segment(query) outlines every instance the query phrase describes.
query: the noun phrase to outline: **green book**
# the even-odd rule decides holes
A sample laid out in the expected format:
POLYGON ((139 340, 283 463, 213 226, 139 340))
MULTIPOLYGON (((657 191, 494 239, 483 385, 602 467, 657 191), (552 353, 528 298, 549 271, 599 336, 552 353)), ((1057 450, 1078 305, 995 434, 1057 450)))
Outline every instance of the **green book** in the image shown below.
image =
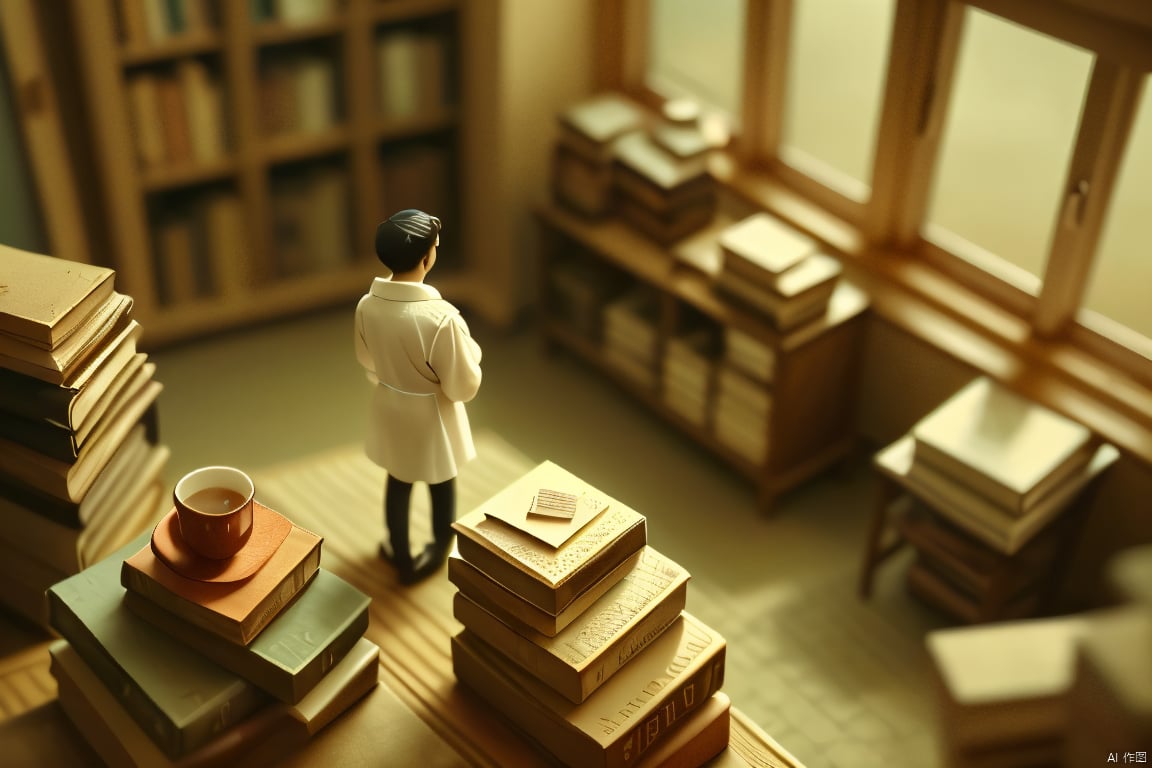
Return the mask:
POLYGON ((130 714, 168 756, 174 760, 208 742, 252 713, 268 699, 260 689, 130 612, 124 602, 125 589, 120 584, 121 562, 147 544, 151 532, 145 532, 104 560, 52 586, 47 592, 50 623, 73 647, 109 689, 117 694, 130 714))
POLYGON ((335 663, 340 661, 367 629, 370 598, 333 573, 320 569, 312 581, 292 604, 286 608, 247 646, 236 644, 191 623, 142 596, 129 592, 125 597, 127 606, 139 616, 282 701, 291 704, 299 702, 335 663))

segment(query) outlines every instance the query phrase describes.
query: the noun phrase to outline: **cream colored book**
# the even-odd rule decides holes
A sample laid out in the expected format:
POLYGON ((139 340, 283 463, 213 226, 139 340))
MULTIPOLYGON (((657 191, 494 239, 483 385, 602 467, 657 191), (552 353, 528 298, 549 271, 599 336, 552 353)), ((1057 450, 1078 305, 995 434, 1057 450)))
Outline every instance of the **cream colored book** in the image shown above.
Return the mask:
POLYGON ((448 576, 450 581, 467 597, 521 633, 535 632, 551 638, 577 620, 584 612, 639 563, 643 552, 637 552, 588 589, 557 614, 553 615, 525 601, 467 562, 454 550, 448 558, 448 576))
POLYGON ((575 622, 553 637, 511 626, 459 592, 454 597, 453 614, 465 627, 495 648, 520 667, 574 703, 580 703, 644 649, 680 615, 686 604, 688 571, 650 547, 646 547, 637 566, 583 613, 575 622))
POLYGON ((757 213, 732 225, 721 232, 719 240, 724 256, 724 268, 736 270, 765 284, 774 285, 778 276, 797 265, 816 250, 816 241, 768 213, 757 213))
POLYGON ((633 103, 615 94, 604 94, 578 103, 560 114, 561 143, 589 161, 604 162, 610 161, 614 142, 626 135, 639 130, 644 124, 643 112, 633 103))
POLYGON ((915 425, 911 432, 915 440, 916 461, 932 466, 989 499, 1008 513, 1020 516, 1036 505, 1043 496, 1088 464, 1094 448, 1092 434, 1087 428, 1044 407, 1020 397, 986 377, 980 377, 971 382, 915 425))
POLYGON ((591 768, 625 768, 636 765, 675 733, 676 726, 705 704, 723 683, 727 644, 719 634, 685 612, 665 632, 582 703, 574 704, 503 658, 501 654, 466 629, 452 639, 453 668, 459 680, 554 756, 562 757, 563 763, 591 768))
POLYGON ((461 556, 490 577, 528 602, 552 614, 558 613, 586 590, 646 545, 646 522, 643 516, 608 496, 554 463, 545 461, 452 525, 459 535, 457 545, 461 556), (579 514, 571 520, 550 520, 527 516, 532 500, 540 489, 568 492, 587 500, 587 514, 579 514))

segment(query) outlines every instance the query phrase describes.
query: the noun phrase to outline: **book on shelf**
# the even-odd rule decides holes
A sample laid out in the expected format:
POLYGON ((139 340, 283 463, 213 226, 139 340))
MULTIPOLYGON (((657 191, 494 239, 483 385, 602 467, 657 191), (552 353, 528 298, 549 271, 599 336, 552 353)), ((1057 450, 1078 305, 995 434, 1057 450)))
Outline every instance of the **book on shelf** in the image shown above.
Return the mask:
POLYGON ((304 698, 337 661, 341 659, 367 630, 370 598, 333 573, 320 568, 311 582, 248 646, 237 644, 184 619, 156 602, 134 592, 128 591, 124 600, 131 611, 225 668, 248 680, 281 701, 294 704, 304 698))
MULTIPOLYGON (((263 565, 250 577, 234 582, 216 582, 202 581, 181 575, 160 560, 150 543, 124 559, 120 581, 125 589, 154 602, 189 622, 236 644, 247 645, 293 600, 301 593, 316 574, 320 560, 322 537, 289 522, 291 527, 286 536, 263 565)), ((275 526, 254 526, 248 547, 258 543, 257 536, 270 535, 275 526)), ((273 515, 280 515, 272 510, 266 510, 273 515)))
POLYGON ((153 72, 139 72, 128 77, 126 83, 126 93, 136 156, 142 169, 153 169, 163 166, 167 156, 163 125, 161 121, 160 77, 153 72))
POLYGON ((153 377, 156 365, 144 361, 146 355, 141 354, 134 365, 118 380, 120 386, 109 390, 102 403, 102 412, 94 413, 91 421, 74 430, 55 423, 32 420, 13 415, 0 422, 0 439, 8 440, 37 452, 47 458, 65 462, 76 461, 90 436, 104 425, 106 419, 114 417, 114 409, 121 401, 134 397, 153 377))
POLYGON ((767 213, 757 213, 725 228, 718 237, 723 256, 723 269, 730 270, 767 287, 774 287, 782 275, 799 264, 816 251, 816 244, 814 240, 767 213))
POLYGON ((552 188, 558 202, 579 213, 593 217, 608 213, 614 200, 614 172, 611 164, 601 164, 588 160, 578 152, 563 144, 557 144, 553 150, 551 172, 552 188))
POLYGON ((979 377, 968 384, 916 424, 911 431, 915 441, 916 464, 930 465, 984 496, 1008 514, 1024 515, 1054 489, 1082 470, 1092 457, 1095 447, 1093 436, 1087 428, 1038 404, 1026 400, 986 377, 979 377))
POLYGON ((0 411, 31 420, 55 424, 74 430, 85 424, 123 371, 137 360, 137 344, 141 327, 134 321, 130 321, 120 332, 95 348, 70 379, 57 385, 5 368, 0 368, 0 411))
POLYGON ((638 764, 636 768, 699 768, 706 765, 716 768, 723 768, 710 762, 729 748, 731 734, 730 720, 731 703, 729 698, 723 691, 717 691, 700 707, 686 716, 666 738, 655 745, 638 764))
POLYGON ((557 614, 551 614, 527 602, 462 558, 455 548, 448 558, 448 579, 467 597, 509 625, 536 632, 548 637, 553 637, 577 620, 594 603, 638 565, 643 552, 637 552, 591 586, 557 614))
POLYGON ((100 562, 52 586, 47 592, 50 624, 73 648, 168 757, 176 759, 212 741, 223 731, 239 723, 267 701, 266 695, 249 682, 230 672, 133 614, 124 603, 125 591, 119 579, 122 561, 148 543, 148 533, 144 533, 100 562))
POLYGON ((732 366, 722 365, 717 369, 716 388, 717 409, 728 409, 739 413, 741 417, 748 416, 759 422, 765 420, 771 410, 772 390, 762 382, 750 378, 732 366))
POLYGON ((545 461, 452 525, 458 536, 457 546, 462 557, 530 603, 553 614, 557 613, 646 544, 646 521, 642 515, 610 498, 552 462, 545 461), (601 510, 577 527, 577 521, 552 522, 526 518, 532 498, 540 488, 563 490, 603 501, 601 510), (554 532, 559 530, 566 537, 560 545, 546 543, 554 532), (508 522, 512 515, 519 515, 516 526, 508 522))
POLYGON ((99 308, 113 299, 115 272, 110 268, 74 262, 0 245, 0 271, 4 276, 5 290, 0 293, 0 335, 45 350, 55 349, 69 336, 82 330, 88 320, 99 308))
POLYGON ((640 108, 623 97, 610 93, 597 96, 578 103, 561 112, 558 119, 560 128, 559 145, 570 150, 577 156, 595 164, 609 164, 613 158, 614 143, 622 137, 640 130, 644 124, 644 115, 640 108))
POLYGON ((265 134, 273 136, 288 133, 295 130, 297 114, 294 65, 291 59, 277 57, 270 59, 261 65, 257 85, 257 96, 260 108, 261 129, 265 134))
POLYGON ((280 274, 289 275, 311 274, 330 270, 348 262, 351 257, 351 236, 348 215, 348 175, 340 168, 321 166, 311 168, 304 172, 278 179, 272 186, 271 209, 277 263, 280 274))
POLYGON ((675 562, 646 547, 637 566, 585 611, 575 622, 552 638, 518 625, 506 623, 458 591, 454 597, 453 614, 468 630, 500 652, 524 671, 574 703, 580 703, 640 653, 679 617, 685 606, 689 574, 675 562))
POLYGON ((705 227, 711 222, 715 214, 716 202, 714 197, 702 197, 666 212, 656 212, 627 194, 620 194, 617 198, 620 218, 627 224, 663 247, 670 247, 675 243, 705 227))
POLYGON ((0 333, 0 366, 58 385, 62 384, 73 376, 98 346, 107 341, 129 324, 129 314, 134 301, 126 295, 115 293, 110 299, 100 305, 83 321, 82 325, 49 350, 0 333))
POLYGON ((197 211, 198 221, 204 233, 203 241, 208 251, 208 261, 212 269, 213 281, 217 291, 223 294, 241 293, 250 286, 251 280, 247 265, 251 262, 251 251, 248 239, 242 202, 238 194, 229 190, 208 193, 200 199, 197 211))
POLYGON ((334 12, 333 0, 268 0, 269 17, 273 17, 282 23, 294 25, 312 23, 331 18, 334 12))
POLYGON ((156 380, 147 380, 143 386, 107 415, 73 461, 64 461, 48 457, 32 449, 9 440, 0 439, 0 475, 47 495, 73 502, 80 502, 135 425, 141 421, 157 399, 163 388, 156 380))
POLYGON ((814 319, 825 315, 842 269, 840 262, 832 257, 817 253, 809 256, 782 274, 772 288, 758 284, 726 268, 717 275, 717 287, 750 308, 770 317, 779 330, 788 331, 814 319))
POLYGON ((382 209, 392 211, 413 207, 444 217, 443 212, 449 210, 451 196, 449 178, 450 161, 448 147, 435 142, 406 142, 381 154, 379 170, 382 209))
POLYGON ((730 366, 739 370, 753 379, 763 383, 771 383, 775 368, 775 350, 770 344, 732 326, 727 326, 724 330, 724 361, 730 366))
MULTIPOLYGON (((929 464, 915 458, 910 461, 906 473, 907 485, 948 519, 1003 553, 1012 554, 1018 551, 1071 505, 1092 479, 1115 461, 1120 454, 1113 446, 1105 444, 1098 448, 1088 464, 1072 475, 1064 478, 1060 485, 1052 489, 1022 515, 1017 515, 929 464)), ((913 446, 908 444, 905 450, 911 451, 913 446)))
POLYGON ((323 132, 337 123, 336 94, 336 73, 333 61, 329 56, 308 54, 300 56, 293 61, 294 74, 293 81, 296 110, 292 128, 305 133, 323 132))
POLYGON ((160 115, 165 151, 165 162, 171 165, 183 165, 191 162, 194 157, 187 106, 187 102, 181 82, 173 75, 165 75, 158 80, 160 115))
POLYGON ((225 152, 222 94, 219 81, 211 74, 203 61, 193 58, 179 60, 176 66, 176 77, 183 93, 193 160, 203 163, 221 159, 225 152))
POLYGON ((143 727, 74 648, 63 640, 51 645, 51 671, 57 682, 60 706, 83 737, 105 763, 116 768, 179 766, 186 768, 254 764, 273 764, 294 754, 313 736, 371 692, 377 686, 379 648, 364 637, 354 647, 305 698, 295 705, 278 702, 269 703, 197 748, 175 759, 158 746, 143 727))
POLYGON ((420 114, 422 102, 421 87, 426 84, 420 70, 421 63, 419 49, 421 36, 416 30, 409 28, 400 28, 387 31, 378 38, 375 45, 378 72, 380 112, 386 118, 407 118, 420 114))
POLYGON ((614 154, 619 172, 618 181, 623 191, 638 199, 653 211, 664 212, 680 207, 700 197, 715 197, 715 184, 708 172, 706 163, 702 159, 688 160, 679 159, 655 144, 650 137, 641 132, 627 134, 615 143, 614 154))
POLYGON ((546 750, 569 764, 591 767, 616 768, 635 765, 674 733, 677 726, 721 688, 724 676, 726 644, 722 637, 686 612, 664 632, 581 704, 574 704, 511 663, 467 629, 452 638, 453 668, 458 679, 546 750))
POLYGON ((140 436, 126 441, 130 448, 124 453, 125 460, 105 468, 109 479, 100 478, 102 497, 96 510, 82 528, 66 525, 43 514, 40 507, 23 504, 6 497, 0 489, 0 542, 22 550, 64 575, 71 575, 94 563, 157 522, 160 516, 163 493, 154 491, 162 483, 164 469, 171 454, 167 446, 148 444, 140 427, 140 436))

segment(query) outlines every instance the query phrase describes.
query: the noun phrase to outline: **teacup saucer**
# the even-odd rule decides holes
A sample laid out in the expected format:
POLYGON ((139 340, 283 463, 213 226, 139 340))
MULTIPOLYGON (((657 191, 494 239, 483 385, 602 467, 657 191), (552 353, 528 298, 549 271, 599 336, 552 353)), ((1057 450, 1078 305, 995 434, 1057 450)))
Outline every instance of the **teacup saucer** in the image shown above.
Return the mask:
POLYGON ((235 582, 250 577, 263 566, 292 530, 292 523, 285 517, 254 500, 253 505, 253 530, 248 542, 231 558, 220 560, 207 558, 194 551, 182 537, 175 507, 158 523, 151 538, 151 549, 158 559, 178 574, 197 581, 221 583, 235 582))

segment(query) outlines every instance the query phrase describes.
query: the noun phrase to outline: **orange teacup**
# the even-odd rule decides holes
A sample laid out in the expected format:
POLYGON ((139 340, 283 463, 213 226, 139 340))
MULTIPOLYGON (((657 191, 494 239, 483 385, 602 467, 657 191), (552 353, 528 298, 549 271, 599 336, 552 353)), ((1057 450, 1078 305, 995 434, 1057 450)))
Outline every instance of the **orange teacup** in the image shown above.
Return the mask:
POLYGON ((250 477, 240 469, 224 466, 208 466, 189 472, 176 484, 173 495, 181 534, 188 546, 205 557, 213 559, 226 559, 232 557, 246 544, 252 533, 254 485, 250 477))

